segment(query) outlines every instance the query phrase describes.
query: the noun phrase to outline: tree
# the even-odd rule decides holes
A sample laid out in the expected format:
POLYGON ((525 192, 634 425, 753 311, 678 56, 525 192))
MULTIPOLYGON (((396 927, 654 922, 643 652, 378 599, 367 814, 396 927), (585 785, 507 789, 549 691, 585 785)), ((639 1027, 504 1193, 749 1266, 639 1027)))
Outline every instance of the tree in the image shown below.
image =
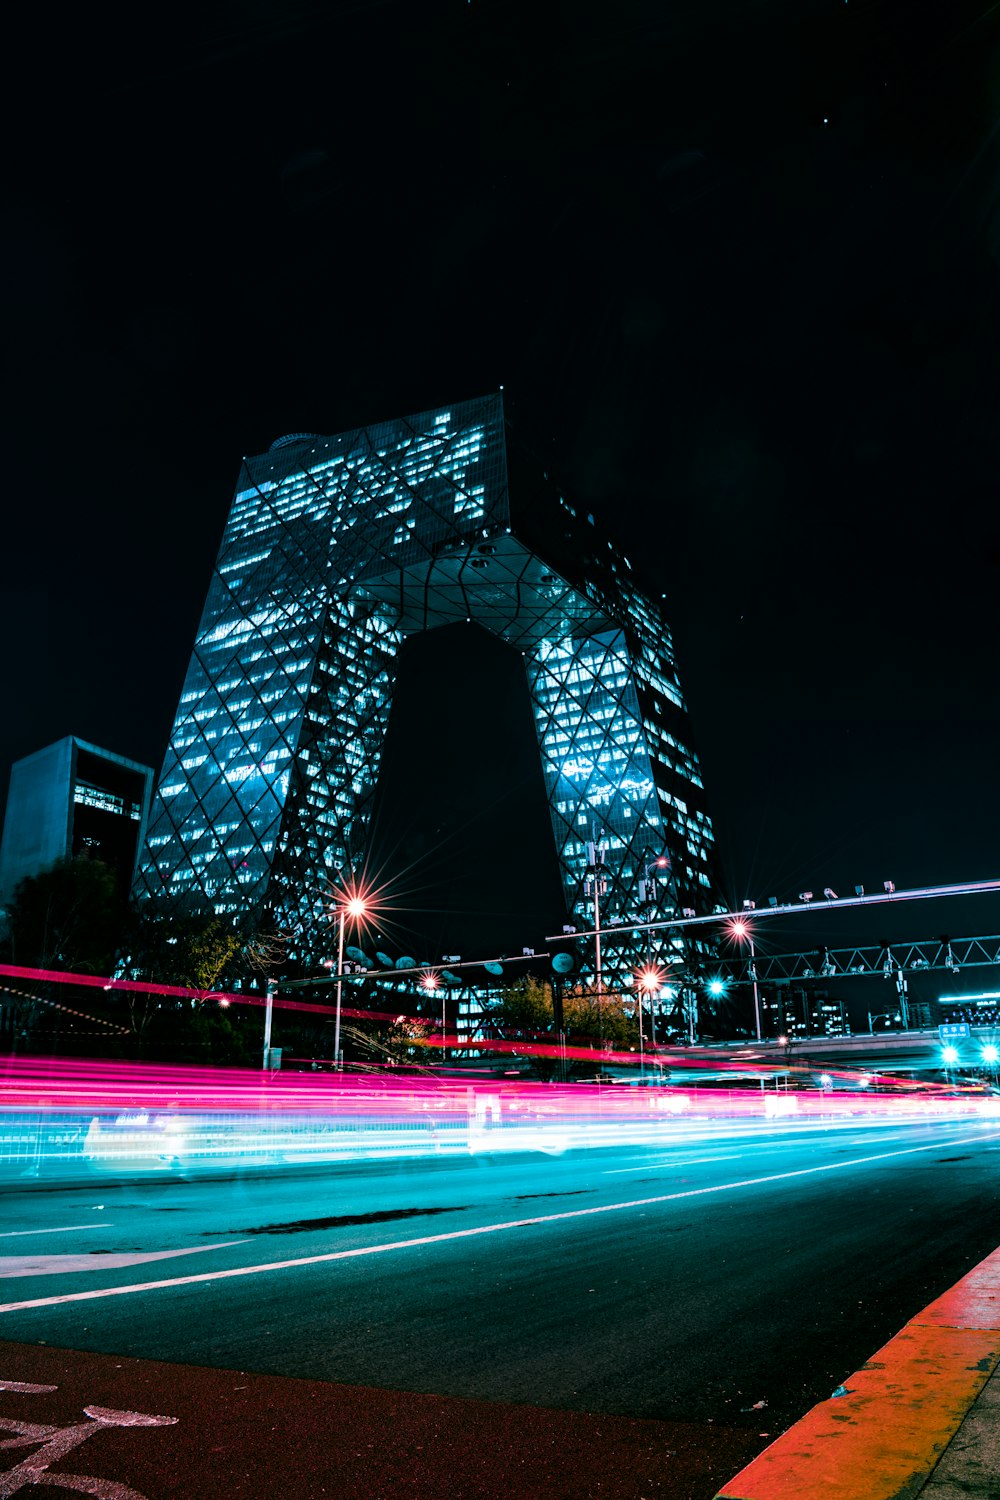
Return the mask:
POLYGON ((426 1050, 420 1043, 435 1030, 432 1021, 398 1015, 393 1022, 355 1022, 341 1027, 342 1042, 351 1043, 360 1056, 358 1065, 376 1070, 404 1066, 411 1069, 415 1066, 421 1071, 428 1071, 426 1050))
POLYGON ((554 1030, 554 1005, 551 985, 528 974, 506 985, 488 1002, 487 1013, 498 1035, 505 1039, 531 1039, 542 1034, 551 1034, 554 1030))
POLYGON ((576 984, 563 999, 564 1025, 567 1038, 577 1045, 587 1045, 606 1051, 631 1051, 637 1049, 639 1040, 638 1021, 634 1009, 635 1001, 626 1001, 619 992, 606 992, 599 996, 593 991, 586 990, 576 984))
MULTIPOLYGON (((208 915, 167 903, 145 903, 130 910, 123 929, 116 970, 116 977, 196 990, 204 996, 219 988, 231 988, 248 977, 256 965, 246 953, 247 940, 232 919, 214 914, 208 915)), ((170 1032, 174 1032, 179 1050, 176 1057, 201 1055, 204 1060, 242 1060, 247 1048, 240 1035, 241 1023, 232 1017, 217 1017, 210 1035, 204 1028, 195 1036, 190 1019, 192 1004, 189 999, 171 1000, 145 991, 115 991, 122 997, 135 1045, 140 1052, 150 1051, 161 1058, 170 1057, 170 1032), (239 1058, 217 1056, 218 1052, 239 1053, 239 1058)))
MULTIPOLYGON (((553 1054, 556 1040, 555 1012, 551 985, 529 975, 506 986, 490 999, 485 1008, 490 1032, 503 1040, 523 1043, 525 1055, 530 1056, 533 1071, 544 1079, 551 1079, 559 1069, 559 1058, 553 1054)), ((577 983, 563 997, 563 1031, 567 1045, 587 1048, 602 1052, 635 1050, 638 1046, 638 1022, 632 1011, 632 1003, 615 993, 597 994, 577 983)))
POLYGON ((58 859, 50 869, 20 882, 8 909, 10 953, 14 965, 107 975, 113 963, 118 931, 124 914, 124 905, 115 873, 108 865, 86 854, 58 859))
MULTIPOLYGON (((7 950, 12 963, 20 967, 104 975, 110 973, 124 904, 115 872, 104 863, 87 855, 60 858, 51 868, 19 882, 8 910, 7 950)), ((55 998, 55 984, 34 980, 35 993, 15 996, 13 990, 2 1010, 2 1028, 14 1039, 31 1037, 49 1007, 45 1002, 55 998)))
POLYGON ((237 962, 244 950, 244 940, 232 922, 223 916, 192 913, 146 904, 133 911, 119 963, 123 976, 209 992, 218 987, 225 976, 230 982, 241 976, 242 966, 237 962))

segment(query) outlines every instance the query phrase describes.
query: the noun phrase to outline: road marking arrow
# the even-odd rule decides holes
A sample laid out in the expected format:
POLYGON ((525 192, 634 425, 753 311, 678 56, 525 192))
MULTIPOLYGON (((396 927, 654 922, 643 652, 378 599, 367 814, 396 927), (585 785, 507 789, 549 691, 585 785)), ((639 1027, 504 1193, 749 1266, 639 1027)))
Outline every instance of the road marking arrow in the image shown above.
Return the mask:
POLYGON ((202 1246, 154 1252, 113 1253, 93 1252, 78 1254, 62 1254, 0 1257, 0 1279, 8 1278, 72 1273, 124 1268, 149 1262, 183 1256, 245 1243, 245 1239, 202 1246))

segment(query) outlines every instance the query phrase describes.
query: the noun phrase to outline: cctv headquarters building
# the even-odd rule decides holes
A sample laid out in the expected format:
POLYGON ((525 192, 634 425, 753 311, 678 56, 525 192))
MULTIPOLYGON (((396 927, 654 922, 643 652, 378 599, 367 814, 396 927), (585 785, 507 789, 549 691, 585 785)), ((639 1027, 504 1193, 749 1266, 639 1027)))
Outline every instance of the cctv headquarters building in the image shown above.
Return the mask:
MULTIPOLYGON (((331 890, 364 864, 400 645, 411 634, 469 619, 521 652, 568 922, 582 930, 594 925, 585 883, 593 853, 602 863, 602 912, 654 917, 713 909, 713 834, 668 629, 659 605, 637 580, 627 557, 545 475, 520 458, 506 431, 502 394, 332 436, 288 435, 242 466, 153 803, 137 879, 138 896, 167 897, 215 912, 259 912, 293 937, 293 951, 307 963, 329 951, 331 890), (639 887, 649 878, 650 855, 659 855, 656 909, 639 887)), ((660 933, 636 938, 622 962, 667 951, 660 933)))

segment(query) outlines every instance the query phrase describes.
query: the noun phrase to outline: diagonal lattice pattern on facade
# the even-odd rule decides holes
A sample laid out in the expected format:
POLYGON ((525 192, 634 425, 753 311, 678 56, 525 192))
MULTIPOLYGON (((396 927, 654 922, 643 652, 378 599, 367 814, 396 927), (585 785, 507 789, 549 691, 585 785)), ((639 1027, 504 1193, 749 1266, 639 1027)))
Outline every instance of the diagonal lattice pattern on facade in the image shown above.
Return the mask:
POLYGON ((494 396, 336 436, 291 435, 244 464, 219 553, 153 806, 136 890, 146 897, 168 896, 219 911, 269 910, 307 958, 327 950, 330 886, 338 872, 358 866, 366 849, 400 643, 409 634, 470 618, 523 653, 568 915, 585 920, 583 889, 588 843, 603 847, 608 912, 635 912, 640 881, 651 854, 670 854, 662 901, 707 911, 712 884, 713 834, 674 663, 670 633, 658 604, 635 582, 628 560, 514 451, 505 430, 501 396, 494 396))

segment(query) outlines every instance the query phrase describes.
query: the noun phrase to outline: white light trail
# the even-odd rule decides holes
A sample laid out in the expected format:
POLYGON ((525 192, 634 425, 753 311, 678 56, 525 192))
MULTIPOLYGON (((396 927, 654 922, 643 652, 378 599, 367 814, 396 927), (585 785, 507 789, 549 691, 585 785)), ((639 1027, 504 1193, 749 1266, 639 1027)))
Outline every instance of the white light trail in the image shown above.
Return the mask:
MULTIPOLYGON (((942 1142, 938 1140, 924 1145, 832 1163, 606 1205, 565 1211, 437 1234, 274 1262, 203 1273, 183 1277, 0 1304, 0 1314, 209 1282, 358 1258, 479 1237, 490 1234, 624 1211, 835 1171, 942 1148, 942 1142)), ((950 1147, 1000 1138, 1000 1131, 947 1140, 950 1147)))

